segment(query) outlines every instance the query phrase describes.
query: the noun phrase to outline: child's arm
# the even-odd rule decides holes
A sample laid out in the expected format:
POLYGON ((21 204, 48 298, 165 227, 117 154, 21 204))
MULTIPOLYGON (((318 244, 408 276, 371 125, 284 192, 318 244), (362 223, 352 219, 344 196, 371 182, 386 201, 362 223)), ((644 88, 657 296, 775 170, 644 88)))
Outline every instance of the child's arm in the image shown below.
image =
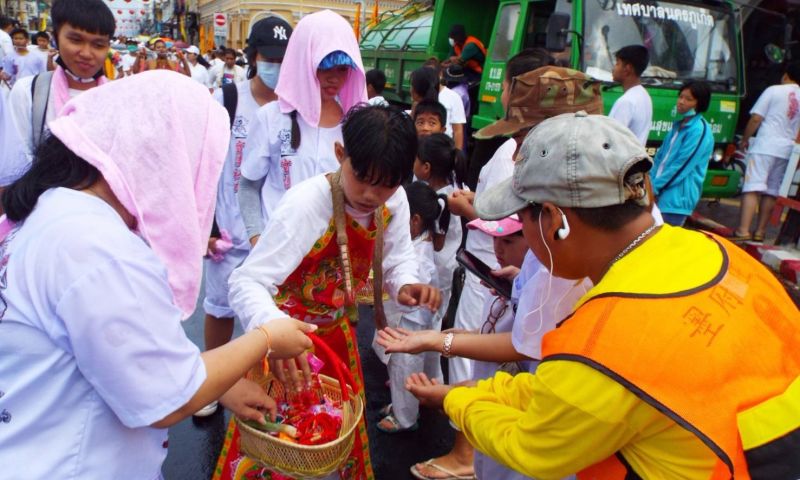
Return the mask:
POLYGON ((244 263, 232 273, 229 281, 230 287, 230 304, 247 331, 274 319, 286 317, 273 300, 278 288, 295 270, 312 247, 327 229, 332 211, 330 203, 330 192, 323 190, 328 181, 321 177, 321 181, 311 180, 304 185, 299 185, 288 191, 274 211, 266 228, 244 263))

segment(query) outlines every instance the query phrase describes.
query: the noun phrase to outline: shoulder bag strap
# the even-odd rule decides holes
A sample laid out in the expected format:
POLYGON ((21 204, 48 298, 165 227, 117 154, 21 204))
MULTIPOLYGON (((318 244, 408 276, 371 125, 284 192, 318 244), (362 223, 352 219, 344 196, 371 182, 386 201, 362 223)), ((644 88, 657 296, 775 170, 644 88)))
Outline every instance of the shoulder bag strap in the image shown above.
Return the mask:
POLYGON ((34 79, 31 86, 32 102, 32 125, 33 145, 35 149, 41 142, 45 127, 48 103, 53 73, 51 70, 37 75, 34 79))
POLYGON ((664 184, 660 191, 665 191, 673 182, 688 164, 697 152, 702 144, 705 138, 707 132, 710 128, 704 118, 701 117, 700 119, 703 125, 703 132, 699 141, 690 155, 686 159, 684 164, 677 170, 675 172, 668 182, 664 184))

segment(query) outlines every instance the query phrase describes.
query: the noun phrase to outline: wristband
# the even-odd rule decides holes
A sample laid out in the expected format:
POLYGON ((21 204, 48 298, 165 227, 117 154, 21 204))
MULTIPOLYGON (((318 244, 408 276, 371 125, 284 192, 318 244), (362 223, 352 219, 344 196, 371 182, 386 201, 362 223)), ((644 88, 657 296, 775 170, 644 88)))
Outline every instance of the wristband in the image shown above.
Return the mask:
POLYGON ((442 356, 446 358, 451 358, 452 356, 451 352, 454 335, 451 331, 445 335, 442 347, 442 356))
POLYGON ((271 344, 271 337, 269 332, 266 327, 266 325, 261 325, 256 329, 259 331, 263 334, 264 334, 267 340, 267 351, 265 357, 266 359, 272 353, 271 344))

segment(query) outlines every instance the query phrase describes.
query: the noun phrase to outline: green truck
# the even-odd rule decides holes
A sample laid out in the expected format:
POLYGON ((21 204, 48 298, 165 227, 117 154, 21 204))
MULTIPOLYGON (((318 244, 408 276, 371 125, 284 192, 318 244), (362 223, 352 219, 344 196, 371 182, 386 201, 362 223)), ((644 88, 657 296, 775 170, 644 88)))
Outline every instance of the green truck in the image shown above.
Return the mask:
MULTIPOLYGON (((402 10, 384 14, 379 23, 365 33, 360 44, 365 68, 380 68, 387 76, 387 86, 383 96, 396 103, 410 104, 410 73, 432 57, 444 60, 449 55, 448 31, 456 22, 465 25, 467 33, 481 39, 488 49, 477 96, 478 104, 472 119, 472 127, 478 129, 502 116, 500 94, 506 60, 524 48, 546 47, 561 63, 582 71, 605 83, 602 89, 606 113, 623 93, 621 87, 612 82, 611 73, 615 61, 613 53, 625 45, 638 44, 648 46, 652 62, 641 78, 653 101, 653 122, 648 145, 657 149, 676 117, 675 105, 679 86, 687 79, 701 79, 710 83, 713 90, 711 105, 704 116, 711 124, 717 146, 712 160, 721 163, 726 145, 733 141, 744 87, 741 32, 738 15, 728 1, 600 0, 438 0, 434 2, 411 2, 402 10)), ((741 171, 713 169, 707 177, 703 195, 710 197, 730 196, 738 193, 741 171)))

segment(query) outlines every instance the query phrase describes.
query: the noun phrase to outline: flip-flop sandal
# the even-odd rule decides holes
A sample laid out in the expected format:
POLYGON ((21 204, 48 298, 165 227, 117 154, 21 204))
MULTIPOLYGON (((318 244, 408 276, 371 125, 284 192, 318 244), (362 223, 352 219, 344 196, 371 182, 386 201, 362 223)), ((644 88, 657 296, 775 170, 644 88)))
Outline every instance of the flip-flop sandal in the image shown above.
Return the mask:
POLYGON ((749 234, 744 235, 740 235, 735 232, 729 237, 728 236, 728 240, 732 242, 744 242, 753 239, 753 236, 749 234))
POLYGON ((381 417, 385 417, 392 414, 392 404, 390 403, 381 408, 378 413, 381 417))
POLYGON ((406 428, 402 428, 399 423, 397 419, 393 415, 389 414, 382 419, 377 425, 378 430, 383 431, 381 432, 392 434, 392 433, 411 432, 416 431, 419 427, 419 423, 415 422, 411 427, 406 428), (383 426, 385 422, 390 426, 383 426))
POLYGON ((431 458, 423 463, 425 465, 433 468, 447 475, 446 477, 433 477, 425 475, 419 471, 416 465, 413 465, 410 469, 412 475, 419 480, 476 480, 474 473, 470 475, 458 475, 451 471, 434 463, 435 458, 431 458))
POLYGON ((764 242, 765 236, 764 238, 764 234, 753 234, 752 237, 752 241, 757 242, 764 242))

